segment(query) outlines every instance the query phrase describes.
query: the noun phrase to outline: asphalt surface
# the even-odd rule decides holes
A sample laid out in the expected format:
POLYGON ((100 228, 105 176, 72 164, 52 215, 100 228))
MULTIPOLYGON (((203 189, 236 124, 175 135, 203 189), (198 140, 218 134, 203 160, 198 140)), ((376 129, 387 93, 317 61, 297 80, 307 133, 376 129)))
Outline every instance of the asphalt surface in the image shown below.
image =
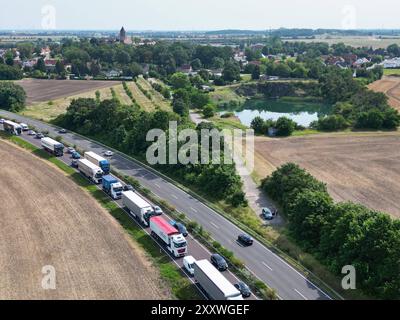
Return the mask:
MULTIPOLYGON (((185 213, 188 218, 199 223, 204 229, 208 231, 215 240, 228 249, 234 252, 236 256, 244 262, 249 270, 261 280, 276 290, 279 297, 284 300, 326 300, 330 297, 285 261, 256 240, 252 247, 241 247, 236 241, 237 237, 244 232, 232 223, 207 206, 182 190, 151 171, 131 160, 120 153, 116 153, 110 161, 113 168, 136 179, 145 187, 149 189, 160 198, 165 200, 179 211, 185 213)), ((73 133, 62 134, 64 142, 75 145, 80 149, 102 154, 109 149, 73 133)), ((50 136, 54 137, 60 135, 57 128, 45 123, 5 111, 0 110, 0 115, 34 127, 39 131, 48 131, 50 136)))

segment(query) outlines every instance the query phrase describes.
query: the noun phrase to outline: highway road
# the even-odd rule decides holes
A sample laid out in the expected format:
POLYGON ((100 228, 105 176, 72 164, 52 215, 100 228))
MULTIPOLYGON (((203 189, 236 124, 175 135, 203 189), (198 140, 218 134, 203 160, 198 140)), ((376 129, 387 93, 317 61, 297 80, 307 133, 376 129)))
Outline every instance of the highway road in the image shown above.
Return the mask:
MULTIPOLYGON (((238 235, 244 232, 239 228, 216 212, 181 189, 120 153, 116 153, 111 160, 111 165, 117 170, 136 179, 145 187, 149 189, 160 198, 165 200, 190 219, 197 222, 207 230, 215 240, 228 249, 234 252, 237 257, 246 263, 247 268, 261 280, 276 290, 280 298, 284 300, 329 300, 329 296, 281 258, 256 240, 253 246, 245 248, 238 245, 236 241, 238 235)), ((107 149, 100 144, 91 141, 79 135, 72 133, 63 134, 63 140, 70 145, 74 145, 83 150, 90 150, 102 155, 107 149)), ((22 122, 34 127, 40 131, 48 131, 51 137, 59 136, 58 129, 48 124, 9 112, 0 110, 0 116, 22 122)))

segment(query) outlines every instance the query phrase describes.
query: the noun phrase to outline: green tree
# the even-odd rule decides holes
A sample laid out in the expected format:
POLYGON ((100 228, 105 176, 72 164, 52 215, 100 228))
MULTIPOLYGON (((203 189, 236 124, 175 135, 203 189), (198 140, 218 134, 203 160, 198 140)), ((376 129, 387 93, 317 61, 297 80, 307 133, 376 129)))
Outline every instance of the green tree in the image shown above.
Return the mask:
POLYGON ((251 127, 257 135, 258 134, 266 134, 265 127, 265 123, 264 119, 259 116, 258 116, 254 118, 251 123, 251 127))
POLYGON ((296 123, 292 120, 286 117, 280 117, 276 122, 275 128, 277 129, 277 135, 280 136, 290 136, 294 131, 296 127, 296 123))
POLYGON ((239 66, 235 63, 231 62, 228 62, 223 70, 222 76, 223 80, 230 82, 237 81, 239 81, 241 78, 240 74, 240 70, 239 66))
POLYGON ((176 73, 172 75, 170 79, 171 86, 175 89, 181 89, 189 87, 191 84, 189 79, 188 76, 182 73, 176 73))
POLYGON ((35 69, 44 73, 45 71, 46 73, 46 68, 45 63, 43 58, 40 58, 40 60, 39 58, 35 67, 35 69))
POLYGON ((15 112, 19 112, 24 108, 26 99, 26 93, 22 87, 11 82, 0 82, 0 104, 1 108, 15 112))
POLYGON ((260 73, 261 75, 260 68, 258 65, 256 65, 253 70, 252 73, 252 78, 253 80, 257 80, 260 79, 260 73))
POLYGON ((210 118, 214 116, 215 114, 215 110, 213 106, 214 105, 209 104, 207 105, 203 108, 203 114, 205 118, 210 118))

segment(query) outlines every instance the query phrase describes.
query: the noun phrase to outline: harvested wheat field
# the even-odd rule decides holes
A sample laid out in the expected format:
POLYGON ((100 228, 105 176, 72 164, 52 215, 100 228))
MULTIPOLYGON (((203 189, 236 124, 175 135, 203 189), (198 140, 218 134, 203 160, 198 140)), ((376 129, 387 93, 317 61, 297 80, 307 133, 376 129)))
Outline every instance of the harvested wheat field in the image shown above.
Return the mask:
POLYGON ((0 162, 2 166, 0 176, 0 299, 166 299, 170 298, 169 292, 158 277, 157 271, 146 258, 144 252, 128 237, 120 226, 91 196, 76 185, 59 170, 48 163, 15 146, 0 140, 0 162), (56 290, 46 290, 42 289, 42 267, 52 265, 56 272, 56 290))
POLYGON ((86 92, 98 90, 111 87, 122 83, 120 82, 110 81, 78 80, 52 80, 30 79, 24 79, 16 82, 17 84, 23 87, 27 95, 27 104, 31 104, 41 102, 45 102, 62 98, 81 94, 86 92))
POLYGON ((369 88, 377 92, 382 92, 386 94, 388 96, 389 100, 389 104, 394 108, 400 111, 400 77, 389 76, 385 76, 380 80, 376 81, 369 85, 369 88))
POLYGON ((354 201, 376 210, 384 211, 396 217, 400 217, 400 133, 343 134, 333 134, 283 139, 256 138, 256 170, 257 174, 264 177, 272 172, 264 172, 271 165, 276 168, 288 162, 293 162, 308 170, 314 176, 327 184, 330 193, 336 201, 354 201))

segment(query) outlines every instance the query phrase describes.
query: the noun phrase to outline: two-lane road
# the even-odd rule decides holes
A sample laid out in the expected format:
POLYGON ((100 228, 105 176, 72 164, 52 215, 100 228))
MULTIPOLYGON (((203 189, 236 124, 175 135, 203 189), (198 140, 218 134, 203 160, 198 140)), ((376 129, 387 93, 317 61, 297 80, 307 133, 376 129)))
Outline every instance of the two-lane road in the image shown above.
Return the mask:
MULTIPOLYGON (((252 247, 245 248, 238 245, 236 239, 243 231, 213 210, 182 190, 151 171, 131 160, 122 154, 117 152, 111 160, 112 166, 117 170, 136 179, 145 187, 172 205, 179 211, 185 213, 189 219, 197 222, 209 232, 213 238, 229 250, 233 251, 238 258, 245 262, 248 269, 260 279, 276 290, 280 298, 286 300, 308 300, 331 299, 327 295, 281 258, 256 240, 252 247)), ((107 148, 74 133, 63 134, 63 139, 67 144, 75 145, 80 149, 93 151, 102 155, 107 148)), ((49 135, 54 137, 58 135, 58 129, 48 124, 1 110, 0 115, 33 126, 40 131, 49 131, 49 135)))

